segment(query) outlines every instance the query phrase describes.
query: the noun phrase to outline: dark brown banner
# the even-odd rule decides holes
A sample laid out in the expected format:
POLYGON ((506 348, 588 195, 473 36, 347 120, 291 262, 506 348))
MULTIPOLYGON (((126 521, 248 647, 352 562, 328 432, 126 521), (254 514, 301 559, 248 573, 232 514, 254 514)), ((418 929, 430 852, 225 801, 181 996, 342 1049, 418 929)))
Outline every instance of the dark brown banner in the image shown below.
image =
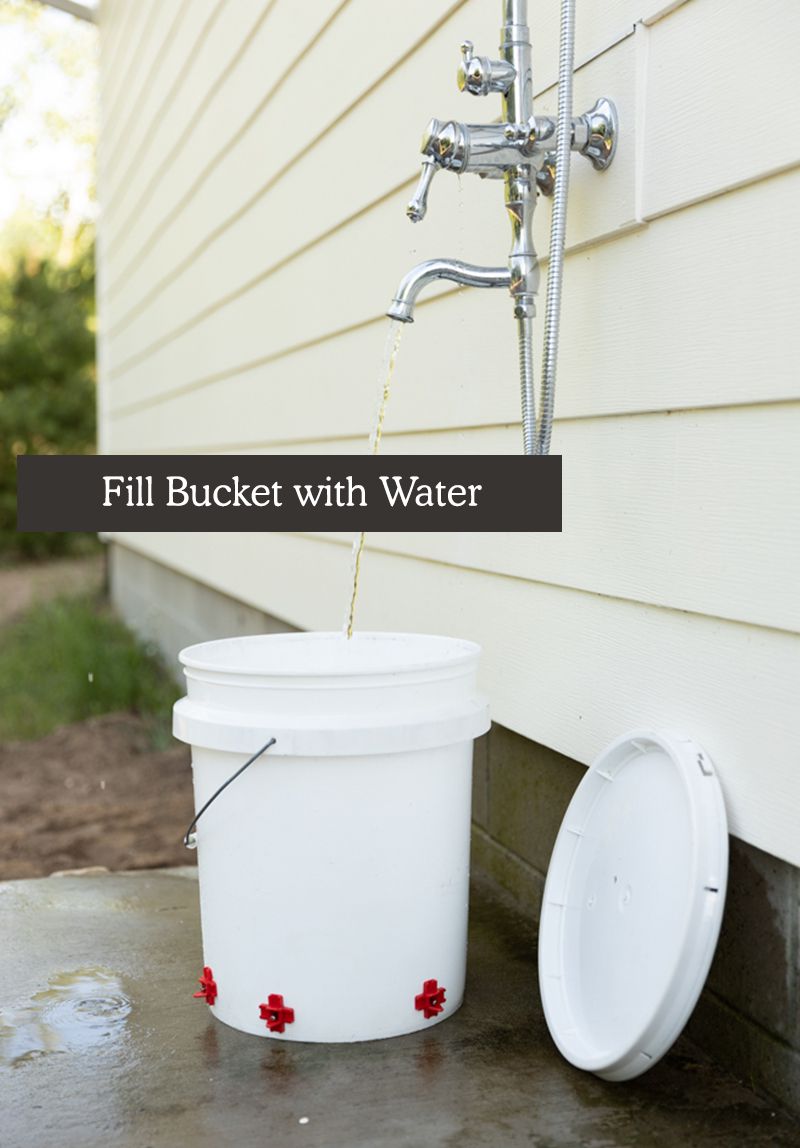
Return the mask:
POLYGON ((561 528, 561 457, 489 456, 134 456, 21 456, 18 460, 18 531, 277 531, 328 530, 560 532, 561 528))

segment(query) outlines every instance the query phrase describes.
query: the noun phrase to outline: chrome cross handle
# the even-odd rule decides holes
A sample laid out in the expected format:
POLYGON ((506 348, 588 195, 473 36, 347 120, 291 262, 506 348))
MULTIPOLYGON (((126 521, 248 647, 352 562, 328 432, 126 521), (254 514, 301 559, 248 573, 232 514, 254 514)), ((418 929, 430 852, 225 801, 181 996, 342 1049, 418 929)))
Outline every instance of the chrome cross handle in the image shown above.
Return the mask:
POLYGON ((505 61, 491 59, 474 55, 474 44, 468 40, 461 44, 462 61, 457 74, 458 89, 477 96, 484 96, 494 92, 506 96, 516 77, 516 70, 513 65, 505 61))

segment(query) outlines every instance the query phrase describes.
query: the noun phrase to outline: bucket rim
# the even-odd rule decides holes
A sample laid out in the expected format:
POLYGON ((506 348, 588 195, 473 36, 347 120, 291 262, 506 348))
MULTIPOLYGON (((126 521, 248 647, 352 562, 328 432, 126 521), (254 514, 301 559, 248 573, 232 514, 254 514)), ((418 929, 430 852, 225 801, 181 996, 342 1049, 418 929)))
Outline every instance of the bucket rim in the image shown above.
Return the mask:
POLYGON ((179 653, 179 660, 185 669, 249 677, 308 678, 327 679, 349 677, 371 677, 388 674, 410 674, 435 667, 454 667, 475 660, 483 648, 472 640, 441 635, 410 632, 358 631, 348 640, 341 631, 302 631, 276 634, 258 634, 216 639, 188 646, 179 653), (440 650, 427 657, 419 657, 412 661, 401 660, 377 665, 342 664, 317 670, 313 665, 281 667, 244 666, 229 660, 209 659, 208 652, 215 648, 220 651, 227 646, 232 655, 239 646, 261 644, 274 647, 283 644, 310 644, 331 641, 354 643, 358 645, 375 642, 384 642, 390 650, 393 643, 426 643, 429 649, 438 645, 440 650))

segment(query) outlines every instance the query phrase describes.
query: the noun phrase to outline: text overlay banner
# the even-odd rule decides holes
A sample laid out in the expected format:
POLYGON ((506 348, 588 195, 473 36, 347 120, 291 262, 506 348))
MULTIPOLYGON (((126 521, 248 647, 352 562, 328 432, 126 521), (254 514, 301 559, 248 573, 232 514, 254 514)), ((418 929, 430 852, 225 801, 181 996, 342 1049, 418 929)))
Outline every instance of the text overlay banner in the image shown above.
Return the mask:
POLYGON ((561 458, 513 456, 138 456, 20 456, 18 460, 18 530, 23 531, 300 531, 304 530, 471 531, 561 531, 561 458))

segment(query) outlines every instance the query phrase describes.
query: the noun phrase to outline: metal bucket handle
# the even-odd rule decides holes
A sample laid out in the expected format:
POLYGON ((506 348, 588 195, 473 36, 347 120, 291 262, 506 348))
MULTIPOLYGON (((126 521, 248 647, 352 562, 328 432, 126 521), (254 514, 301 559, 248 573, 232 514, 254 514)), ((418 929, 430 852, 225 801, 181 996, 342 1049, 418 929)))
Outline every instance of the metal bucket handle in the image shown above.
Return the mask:
POLYGON ((197 849, 197 837, 195 830, 200 818, 225 789, 272 746, 276 743, 277 738, 273 737, 251 757, 229 778, 223 783, 196 814, 183 837, 183 844, 187 849, 197 849))

